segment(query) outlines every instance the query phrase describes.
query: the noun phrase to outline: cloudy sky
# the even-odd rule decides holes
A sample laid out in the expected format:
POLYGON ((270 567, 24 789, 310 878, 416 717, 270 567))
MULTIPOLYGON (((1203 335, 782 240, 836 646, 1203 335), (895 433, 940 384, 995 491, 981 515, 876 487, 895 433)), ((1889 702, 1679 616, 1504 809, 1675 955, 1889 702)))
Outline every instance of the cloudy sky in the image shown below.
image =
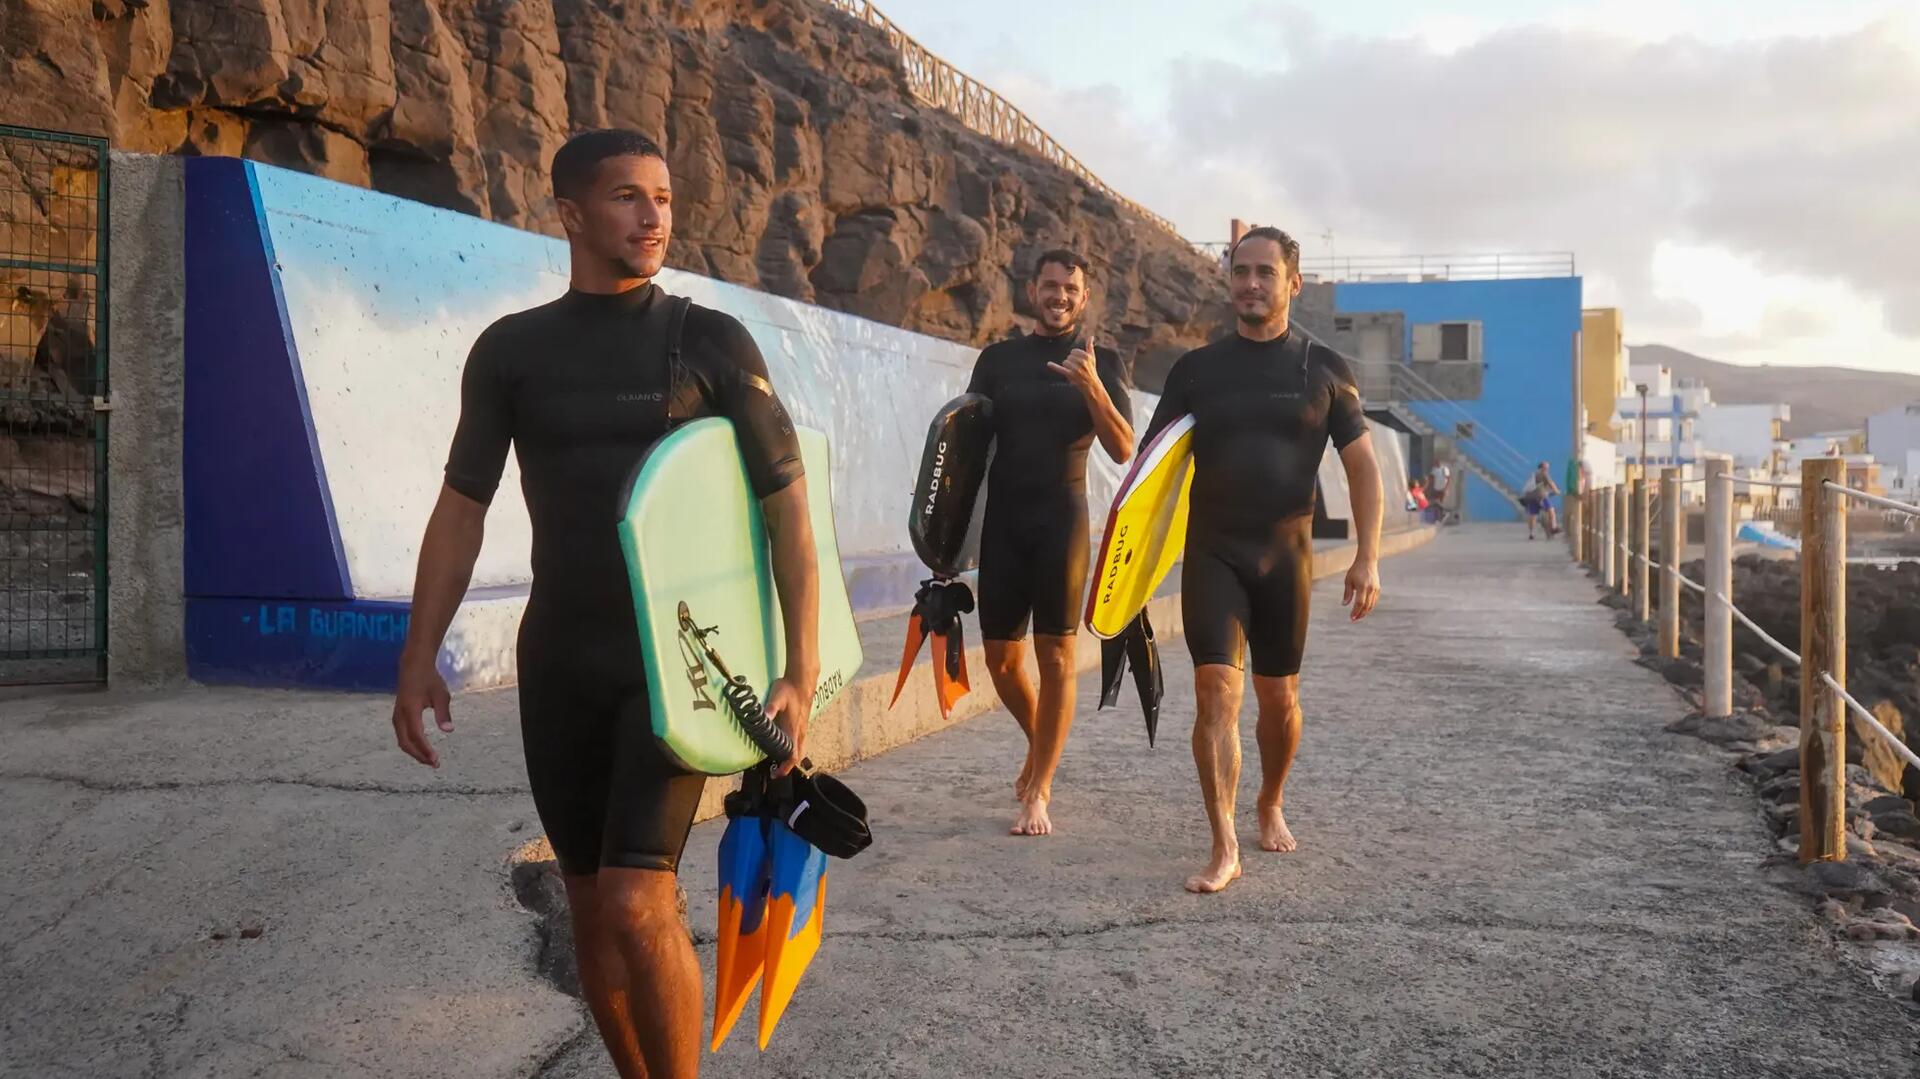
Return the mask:
POLYGON ((1920 372, 1920 0, 1457 0, 1443 16, 1424 0, 1344 0, 1340 3, 1105 0, 881 0, 879 7, 926 46, 1011 99, 1119 191, 1173 219, 1191 240, 1224 239, 1231 216, 1290 228, 1314 257, 1451 252, 1574 251, 1590 305, 1623 307, 1630 343, 1661 342, 1730 362, 1839 365, 1920 372))

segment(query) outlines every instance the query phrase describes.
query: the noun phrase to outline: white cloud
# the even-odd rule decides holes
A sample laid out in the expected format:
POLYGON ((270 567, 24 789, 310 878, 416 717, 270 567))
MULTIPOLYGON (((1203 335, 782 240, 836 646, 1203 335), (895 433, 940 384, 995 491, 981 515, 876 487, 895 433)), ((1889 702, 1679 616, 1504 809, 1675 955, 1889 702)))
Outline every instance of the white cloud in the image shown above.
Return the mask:
POLYGON ((1913 18, 1886 18, 1825 36, 1707 39, 1632 22, 1639 5, 1578 4, 1560 25, 1512 26, 1448 42, 1445 22, 1392 37, 1331 34, 1303 25, 1299 8, 1268 9, 1269 35, 1287 39, 1268 67, 1189 57, 1173 65, 1165 116, 1116 112, 1117 87, 1056 88, 1030 74, 996 73, 994 83, 1127 195, 1175 219, 1192 239, 1220 239, 1231 216, 1290 225, 1311 249, 1329 227, 1340 254, 1500 250, 1573 250, 1589 280, 1588 302, 1622 305, 1634 340, 1655 331, 1686 348, 1689 334, 1739 348, 1725 359, 1781 358, 1768 329, 1830 342, 1822 351, 1857 365, 1920 369, 1920 38, 1913 18), (1640 29, 1640 39, 1602 29, 1617 20, 1640 29))

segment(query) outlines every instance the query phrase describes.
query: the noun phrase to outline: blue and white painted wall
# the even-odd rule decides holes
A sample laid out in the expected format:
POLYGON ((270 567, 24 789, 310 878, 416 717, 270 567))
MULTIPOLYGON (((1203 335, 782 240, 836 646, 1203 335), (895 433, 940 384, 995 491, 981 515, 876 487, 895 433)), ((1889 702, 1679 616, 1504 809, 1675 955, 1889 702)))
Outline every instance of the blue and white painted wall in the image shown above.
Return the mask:
MULTIPOLYGON (((564 242, 305 175, 230 158, 187 161, 184 461, 186 626, 189 675, 203 681, 382 689, 392 684, 422 531, 441 484, 445 455, 457 420, 459 379, 471 342, 497 317, 551 300, 568 286, 564 242)), ((922 572, 909 547, 904 522, 927 419, 967 383, 975 349, 671 269, 659 277, 664 289, 737 316, 751 330, 795 419, 829 434, 839 544, 855 606, 877 611, 907 603, 922 572)), ((529 580, 530 528, 512 458, 489 516, 485 548, 440 660, 452 684, 466 689, 511 683, 514 639, 529 580)), ((1101 517, 1122 472, 1096 452, 1090 486, 1093 511, 1101 517)), ((1404 446, 1378 428, 1388 493, 1404 487, 1404 446)), ((1349 512, 1338 466, 1323 470, 1330 512, 1349 512)), ((1135 397, 1136 421, 1143 424, 1157 399, 1135 397)))

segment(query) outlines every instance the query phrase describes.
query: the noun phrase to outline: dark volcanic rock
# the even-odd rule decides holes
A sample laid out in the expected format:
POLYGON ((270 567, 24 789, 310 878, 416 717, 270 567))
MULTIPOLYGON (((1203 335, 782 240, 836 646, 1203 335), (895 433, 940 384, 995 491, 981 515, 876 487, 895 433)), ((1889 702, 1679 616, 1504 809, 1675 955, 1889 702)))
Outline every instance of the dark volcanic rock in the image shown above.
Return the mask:
POLYGON ((674 266, 979 346, 1020 329, 1033 257, 1050 246, 1075 246, 1092 260, 1100 333, 1135 363, 1140 384, 1155 390, 1170 360, 1227 327, 1230 317, 1213 260, 1055 165, 973 132, 910 94, 898 55, 880 31, 814 0, 93 0, 9 0, 0 27, 0 99, 9 102, 7 121, 108 136, 124 151, 242 155, 554 235, 560 231, 546 176, 551 155, 571 131, 618 124, 646 131, 666 144, 676 187, 674 266))

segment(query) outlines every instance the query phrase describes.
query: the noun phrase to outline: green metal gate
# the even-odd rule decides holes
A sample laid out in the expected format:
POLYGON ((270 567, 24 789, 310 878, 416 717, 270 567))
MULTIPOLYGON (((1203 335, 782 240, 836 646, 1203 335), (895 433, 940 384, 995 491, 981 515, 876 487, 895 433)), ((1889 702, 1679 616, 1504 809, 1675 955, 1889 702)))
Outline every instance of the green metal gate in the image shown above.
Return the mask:
POLYGON ((107 580, 108 260, 108 145, 104 140, 0 125, 0 397, 0 683, 97 681, 105 677, 107 580))

